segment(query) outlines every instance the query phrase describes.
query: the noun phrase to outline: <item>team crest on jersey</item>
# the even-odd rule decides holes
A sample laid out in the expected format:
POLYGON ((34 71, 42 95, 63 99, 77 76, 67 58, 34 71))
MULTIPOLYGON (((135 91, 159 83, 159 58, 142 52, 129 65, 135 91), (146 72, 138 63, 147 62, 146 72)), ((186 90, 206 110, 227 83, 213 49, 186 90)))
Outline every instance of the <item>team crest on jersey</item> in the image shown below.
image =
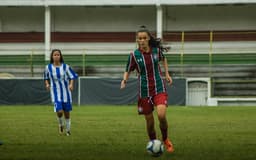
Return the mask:
POLYGON ((138 61, 138 63, 142 62, 142 59, 140 58, 136 61, 138 61))
POLYGON ((156 54, 154 54, 154 60, 157 61, 158 61, 158 55, 156 54))

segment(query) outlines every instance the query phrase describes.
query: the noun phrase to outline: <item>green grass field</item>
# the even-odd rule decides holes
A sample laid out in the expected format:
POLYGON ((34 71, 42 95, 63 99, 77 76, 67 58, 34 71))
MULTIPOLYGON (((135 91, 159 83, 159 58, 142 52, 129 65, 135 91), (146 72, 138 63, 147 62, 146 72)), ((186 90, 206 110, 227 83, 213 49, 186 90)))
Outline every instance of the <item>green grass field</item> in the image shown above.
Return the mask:
MULTIPOLYGON (((24 106, 10 107, 0 106, 0 140, 4 142, 0 147, 0 159, 17 160, 46 160, 44 159, 63 160, 118 160, 132 159, 134 160, 153 159, 190 160, 256 160, 256 107, 168 107, 169 134, 175 146, 175 153, 169 154, 165 152, 162 156, 157 158, 151 157, 147 154, 145 149, 148 139, 146 133, 144 116, 138 116, 135 106, 125 106, 121 107, 109 106, 94 106, 74 107, 72 114, 72 135, 69 137, 58 134, 56 117, 51 106, 24 106)), ((159 139, 160 137, 158 123, 156 124, 159 139)))

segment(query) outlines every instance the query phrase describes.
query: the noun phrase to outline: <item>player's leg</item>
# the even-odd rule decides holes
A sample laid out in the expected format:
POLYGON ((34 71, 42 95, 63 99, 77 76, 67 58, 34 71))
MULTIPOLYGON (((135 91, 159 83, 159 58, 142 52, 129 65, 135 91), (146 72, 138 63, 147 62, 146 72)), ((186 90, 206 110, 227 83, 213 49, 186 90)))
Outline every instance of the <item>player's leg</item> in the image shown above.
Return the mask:
POLYGON ((148 135, 150 140, 152 140, 156 139, 156 134, 154 124, 154 118, 152 113, 148 114, 145 115, 145 116, 147 131, 148 135))
POLYGON ((147 132, 150 140, 152 140, 156 139, 156 134, 154 126, 154 118, 152 113, 154 109, 154 107, 150 98, 139 98, 138 103, 138 113, 145 116, 147 132))
POLYGON ((69 136, 71 135, 71 130, 70 132, 71 126, 71 121, 70 116, 70 112, 64 111, 64 114, 66 122, 66 135, 69 136))
POLYGON ((63 134, 64 130, 64 126, 63 117, 63 110, 59 110, 57 113, 57 118, 59 126, 59 133, 62 134, 63 134))
POLYGON ((54 112, 56 112, 58 122, 59 126, 58 125, 59 133, 62 134, 63 134, 64 130, 64 126, 63 115, 63 111, 62 104, 58 102, 54 103, 54 112))
POLYGON ((167 138, 168 123, 166 117, 166 107, 167 109, 166 105, 161 104, 157 106, 157 111, 159 123, 161 132, 162 134, 162 138, 164 142, 167 138))
POLYGON ((64 114, 66 122, 66 135, 69 136, 71 135, 71 124, 70 111, 72 111, 72 104, 70 103, 63 103, 64 114))
POLYGON ((167 106, 162 104, 158 105, 157 106, 157 112, 160 125, 160 129, 162 134, 162 138, 165 145, 167 151, 171 153, 175 150, 174 149, 173 145, 169 139, 168 138, 168 123, 166 117, 166 112, 167 106))
POLYGON ((169 152, 173 152, 174 150, 173 146, 171 142, 168 138, 168 124, 166 116, 167 106, 167 98, 168 98, 167 94, 163 93, 156 95, 153 99, 155 106, 156 104, 158 118, 161 132, 162 136, 162 139, 166 147, 166 150, 169 152))

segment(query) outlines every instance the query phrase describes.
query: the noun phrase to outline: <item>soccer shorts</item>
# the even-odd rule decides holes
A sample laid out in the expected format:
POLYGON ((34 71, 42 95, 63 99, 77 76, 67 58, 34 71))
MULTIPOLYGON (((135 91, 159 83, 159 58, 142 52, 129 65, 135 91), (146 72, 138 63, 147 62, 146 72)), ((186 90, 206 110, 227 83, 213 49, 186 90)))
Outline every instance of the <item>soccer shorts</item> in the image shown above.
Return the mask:
POLYGON ((160 93, 152 97, 140 98, 139 97, 138 104, 138 113, 141 114, 147 115, 148 114, 152 113, 154 109, 154 106, 162 105, 166 105, 167 108, 167 101, 168 97, 167 93, 160 93))
POLYGON ((58 112, 58 111, 62 110, 66 112, 70 112, 72 109, 72 104, 69 102, 66 103, 62 102, 54 102, 54 112, 58 112))

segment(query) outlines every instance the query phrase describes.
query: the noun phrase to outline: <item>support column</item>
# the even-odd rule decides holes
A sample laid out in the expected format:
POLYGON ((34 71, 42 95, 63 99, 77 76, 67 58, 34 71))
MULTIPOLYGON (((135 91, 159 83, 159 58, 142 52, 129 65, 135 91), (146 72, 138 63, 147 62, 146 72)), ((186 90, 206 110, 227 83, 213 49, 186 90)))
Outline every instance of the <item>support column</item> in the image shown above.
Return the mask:
POLYGON ((46 61, 50 61, 50 57, 51 41, 51 15, 50 8, 49 6, 45 6, 45 30, 44 34, 45 32, 44 38, 45 36, 45 42, 44 40, 45 46, 45 59, 46 61))
POLYGON ((156 15, 156 19, 157 17, 156 22, 156 32, 157 32, 156 34, 157 38, 162 38, 163 34, 163 10, 161 5, 159 4, 157 4, 156 7, 156 13, 157 11, 156 15))

